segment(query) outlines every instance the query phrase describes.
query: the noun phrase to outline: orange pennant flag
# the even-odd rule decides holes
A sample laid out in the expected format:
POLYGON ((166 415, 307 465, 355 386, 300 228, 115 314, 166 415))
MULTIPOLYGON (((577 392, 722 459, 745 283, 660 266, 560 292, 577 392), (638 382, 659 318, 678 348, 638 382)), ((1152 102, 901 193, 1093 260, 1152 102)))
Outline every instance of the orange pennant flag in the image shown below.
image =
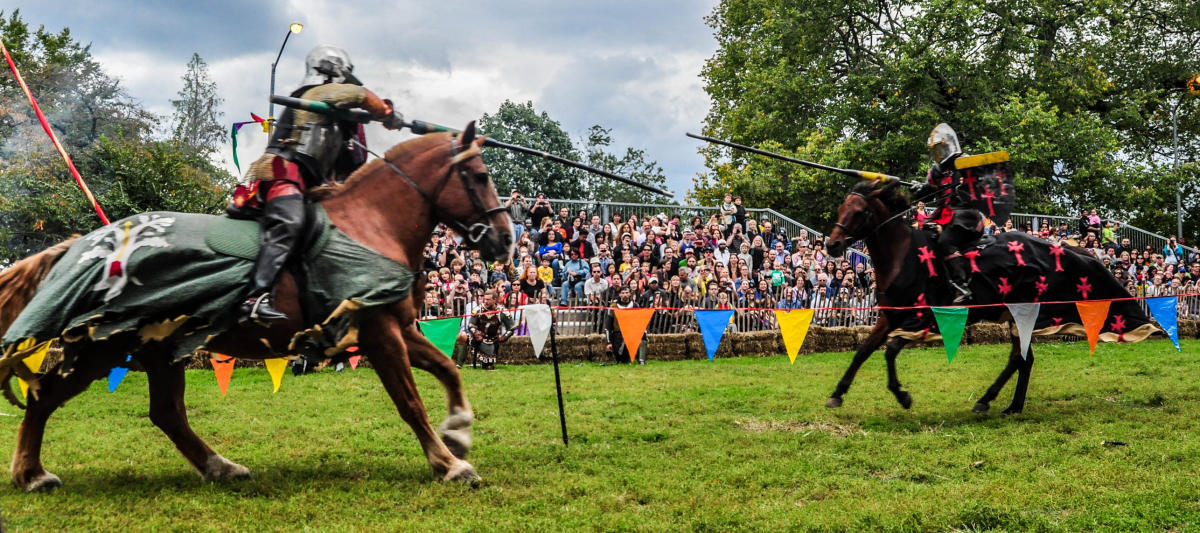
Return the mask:
POLYGON ((222 396, 225 397, 231 379, 236 358, 221 354, 213 353, 215 357, 211 357, 210 359, 222 396), (219 357, 225 359, 217 359, 219 357))
POLYGON ((1106 321, 1111 301, 1077 301, 1076 306, 1087 335, 1091 353, 1094 354, 1098 340, 1098 336, 1106 321))
POLYGON ((361 355, 353 355, 348 358, 348 361, 353 370, 356 370, 357 367, 361 358, 361 355))
POLYGON ((635 360, 636 354, 641 343, 646 329, 655 311, 654 309, 634 309, 614 309, 614 314, 629 354, 631 363, 635 360))

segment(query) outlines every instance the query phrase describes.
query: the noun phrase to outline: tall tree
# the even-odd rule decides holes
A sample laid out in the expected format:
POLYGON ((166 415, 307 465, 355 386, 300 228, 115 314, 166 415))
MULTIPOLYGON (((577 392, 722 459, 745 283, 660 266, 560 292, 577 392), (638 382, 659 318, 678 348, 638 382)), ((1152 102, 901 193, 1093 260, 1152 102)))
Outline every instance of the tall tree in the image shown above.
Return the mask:
MULTIPOLYGON (((623 154, 610 153, 609 148, 613 143, 611 130, 595 124, 588 131, 585 138, 581 139, 586 164, 607 171, 630 178, 641 183, 665 188, 666 176, 661 166, 655 161, 646 159, 645 150, 628 147, 623 154)), ((594 174, 587 174, 585 182, 585 198, 619 202, 646 203, 659 203, 667 199, 656 194, 594 174)))
MULTIPOLYGON (((234 178, 211 163, 204 155, 173 142, 150 139, 154 118, 125 93, 118 80, 106 74, 85 45, 75 41, 67 28, 53 34, 40 27, 33 32, 15 11, 6 18, 0 12, 0 33, 55 131, 102 206, 113 220, 143 211, 162 210, 217 213, 223 207, 234 178)), ((96 228, 100 223, 41 128, 26 99, 10 76, 0 76, 0 267, 70 236, 96 228)))
MULTIPOLYGON (((957 129, 968 152, 1011 151, 1019 189, 1018 211, 1071 213, 1088 206, 1165 231, 1173 227, 1175 190, 1182 186, 1188 212, 1199 208, 1200 99, 1184 97, 1183 80, 1200 69, 1200 8, 1191 0, 1157 0, 1129 3, 1100 0, 905 0, 805 2, 794 0, 723 0, 708 19, 720 46, 702 72, 712 102, 705 129, 712 135, 833 165, 882 171, 917 178, 929 165, 924 143, 933 125, 945 121, 957 129), (1171 170, 1171 109, 1178 106, 1182 171, 1171 170)), ((751 205, 773 207, 817 227, 827 227, 849 184, 838 176, 710 147, 704 151, 709 171, 696 179, 692 197, 710 203, 728 189, 741 193, 751 205)))
POLYGON ((178 93, 179 98, 170 101, 175 109, 172 120, 172 139, 185 147, 198 153, 206 155, 216 152, 224 138, 226 131, 218 121, 222 113, 218 109, 224 100, 218 95, 217 85, 209 76, 206 63, 195 51, 187 66, 187 70, 182 77, 183 86, 178 93))
MULTIPOLYGON (((584 177, 583 172, 548 160, 503 150, 490 149, 484 151, 483 159, 495 181, 497 189, 503 196, 514 188, 529 196, 541 191, 551 198, 580 198, 585 190, 583 184, 584 177)), ((494 115, 485 114, 479 121, 479 128, 482 133, 501 141, 525 146, 570 159, 579 159, 579 155, 567 133, 545 112, 538 113, 531 102, 520 104, 505 100, 494 115)))
MULTIPOLYGON (((149 132, 156 120, 125 92, 118 80, 106 74, 90 54, 90 47, 75 40, 67 28, 52 33, 41 26, 32 31, 16 9, 6 17, 0 11, 0 35, 60 140, 69 149, 89 146, 101 137, 135 137, 149 132)), ((10 160, 14 155, 23 152, 52 150, 24 95, 13 77, 0 75, 0 161, 10 160)))

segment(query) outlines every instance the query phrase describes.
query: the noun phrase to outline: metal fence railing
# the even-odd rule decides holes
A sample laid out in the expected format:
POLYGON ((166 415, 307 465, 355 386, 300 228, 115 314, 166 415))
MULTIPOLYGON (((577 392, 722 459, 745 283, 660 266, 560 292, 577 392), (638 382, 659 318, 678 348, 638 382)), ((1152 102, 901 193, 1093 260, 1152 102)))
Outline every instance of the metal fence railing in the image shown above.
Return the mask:
MULTIPOLYGON (((1168 237, 1123 222, 1115 221, 1118 226, 1114 232, 1119 244, 1121 238, 1129 238, 1131 246, 1138 249, 1144 249, 1147 245, 1155 253, 1161 254, 1168 241, 1168 237)), ((1078 233, 1079 218, 1075 217, 1021 213, 1012 213, 1010 217, 1013 221, 1013 227, 1019 230, 1028 225, 1035 232, 1039 232, 1043 226, 1049 224, 1054 228, 1058 228, 1065 223, 1069 233, 1078 233)), ((1185 246, 1185 251, 1193 253, 1200 253, 1200 249, 1185 246)))

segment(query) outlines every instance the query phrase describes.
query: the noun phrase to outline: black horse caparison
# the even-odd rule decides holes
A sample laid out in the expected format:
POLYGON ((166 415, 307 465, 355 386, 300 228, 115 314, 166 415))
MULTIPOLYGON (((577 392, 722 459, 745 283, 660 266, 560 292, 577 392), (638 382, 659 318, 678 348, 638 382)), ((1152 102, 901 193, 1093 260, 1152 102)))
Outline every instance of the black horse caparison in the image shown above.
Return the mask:
MULTIPOLYGON (((913 396, 902 388, 896 372, 896 356, 910 342, 940 338, 931 307, 950 305, 954 295, 943 266, 935 256, 936 234, 929 230, 914 228, 905 214, 910 204, 898 182, 880 183, 867 180, 856 185, 839 208, 837 222, 826 243, 830 256, 840 256, 851 243, 862 240, 869 251, 876 273, 878 305, 883 308, 874 329, 857 351, 852 362, 825 405, 839 408, 859 368, 884 343, 888 372, 888 388, 903 408, 910 408, 913 396), (890 309, 886 307, 916 307, 908 309, 890 309)), ((1034 335, 1072 334, 1086 335, 1074 301, 1129 297, 1127 293, 1098 260, 1082 249, 1049 242, 1016 231, 985 238, 981 245, 965 254, 971 262, 973 304, 998 304, 969 309, 968 324, 984 321, 1012 321, 1006 303, 1060 302, 1041 305, 1034 335)), ((1034 358, 1032 347, 1023 358, 1014 326, 1011 339, 1012 347, 1006 367, 973 407, 974 412, 984 413, 1015 372, 1019 375, 1014 396, 1004 415, 1023 411, 1034 358)), ((1099 339, 1107 341, 1137 342, 1158 331, 1135 301, 1112 301, 1099 339)))

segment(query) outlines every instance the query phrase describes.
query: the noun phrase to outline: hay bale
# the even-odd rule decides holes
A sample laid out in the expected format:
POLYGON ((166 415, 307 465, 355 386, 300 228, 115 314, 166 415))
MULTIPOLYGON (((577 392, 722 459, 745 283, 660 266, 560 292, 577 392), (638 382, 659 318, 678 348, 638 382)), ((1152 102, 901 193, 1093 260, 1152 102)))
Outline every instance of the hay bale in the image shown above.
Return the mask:
POLYGON ((646 343, 646 359, 666 361, 677 361, 689 358, 689 348, 687 334, 676 334, 664 334, 648 335, 644 342, 646 343))
POLYGON ((1178 325, 1178 333, 1180 338, 1196 338, 1200 332, 1200 328, 1197 321, 1192 319, 1180 319, 1178 325))
POLYGON ((1010 330, 1011 326, 1009 323, 987 322, 968 325, 963 337, 964 343, 973 344, 1002 344, 1009 343, 1011 337, 1010 330))

